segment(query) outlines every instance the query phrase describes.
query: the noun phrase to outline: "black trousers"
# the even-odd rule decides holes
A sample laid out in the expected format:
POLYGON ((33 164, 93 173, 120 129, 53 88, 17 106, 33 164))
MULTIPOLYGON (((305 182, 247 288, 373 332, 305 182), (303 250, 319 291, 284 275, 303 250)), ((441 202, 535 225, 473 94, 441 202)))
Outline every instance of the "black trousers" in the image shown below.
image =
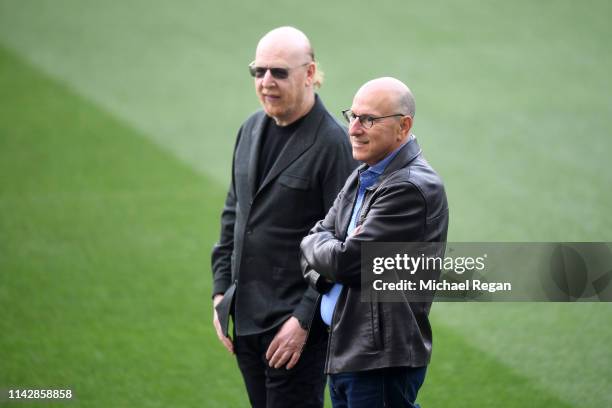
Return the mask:
POLYGON ((311 331, 298 363, 290 371, 285 368, 276 369, 269 366, 265 356, 267 349, 277 331, 276 329, 264 333, 246 336, 235 336, 234 343, 235 355, 245 383, 251 405, 255 408, 322 408, 324 403, 324 393, 325 383, 324 366, 326 353, 327 339, 326 333, 317 330, 311 331))

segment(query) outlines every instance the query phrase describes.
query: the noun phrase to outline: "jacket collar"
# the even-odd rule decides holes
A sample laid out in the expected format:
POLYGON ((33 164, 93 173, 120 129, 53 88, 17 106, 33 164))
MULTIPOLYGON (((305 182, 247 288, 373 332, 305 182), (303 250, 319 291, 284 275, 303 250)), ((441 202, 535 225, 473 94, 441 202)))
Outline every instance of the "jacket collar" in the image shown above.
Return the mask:
POLYGON ((303 122, 290 137, 277 159, 257 190, 256 189, 256 176, 258 167, 259 155, 263 139, 263 135, 271 118, 264 113, 257 118, 252 131, 252 135, 253 141, 249 161, 249 185, 252 197, 261 191, 304 152, 312 146, 316 138, 316 133, 321 121, 325 114, 326 110, 319 96, 315 94, 315 101, 313 106, 309 113, 305 116, 303 122))
MULTIPOLYGON (((397 154, 393 159, 386 167, 384 171, 377 180, 368 190, 374 190, 391 174, 397 170, 405 167, 417 157, 422 151, 415 137, 411 137, 405 145, 401 147, 401 148, 397 154)), ((367 164, 363 164, 358 167, 357 175, 367 168, 367 164)))

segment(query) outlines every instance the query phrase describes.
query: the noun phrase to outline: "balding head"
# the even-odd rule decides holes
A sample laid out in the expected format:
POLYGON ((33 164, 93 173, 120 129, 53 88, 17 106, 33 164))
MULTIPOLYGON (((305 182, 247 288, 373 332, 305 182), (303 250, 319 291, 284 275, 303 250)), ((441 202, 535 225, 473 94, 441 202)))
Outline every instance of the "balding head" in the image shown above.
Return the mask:
POLYGON ((353 117, 359 117, 360 120, 351 120, 349 127, 349 133, 355 159, 371 165, 376 164, 404 143, 407 139, 411 131, 414 113, 414 99, 408 87, 396 78, 385 77, 369 81, 360 88, 355 95, 351 109, 353 117))
POLYGON ((312 62, 314 59, 314 54, 309 40, 303 32, 293 27, 287 26, 274 29, 270 31, 262 37, 258 44, 256 54, 263 52, 275 52, 282 51, 293 57, 307 60, 306 57, 309 57, 312 62))
POLYGON ((313 59, 314 55, 310 42, 304 33, 294 27, 281 27, 273 30, 264 35, 258 44, 252 70, 255 77, 255 86, 256 92, 265 111, 280 126, 285 126, 294 122, 308 113, 314 104, 315 100, 314 88, 320 84, 320 79, 316 65, 313 59))
POLYGON ((379 101, 380 108, 392 110, 395 113, 401 113, 414 119, 415 111, 415 102, 411 91, 405 84, 396 78, 388 77, 382 77, 367 82, 360 88, 355 96, 356 99, 358 96, 379 101))
POLYGON ((297 28, 289 26, 282 26, 274 29, 270 31, 261 38, 256 49, 256 59, 258 55, 277 55, 280 53, 285 58, 293 63, 298 64, 306 62, 314 62, 315 70, 313 81, 313 86, 319 88, 323 82, 323 73, 319 68, 315 58, 314 50, 307 36, 297 28))

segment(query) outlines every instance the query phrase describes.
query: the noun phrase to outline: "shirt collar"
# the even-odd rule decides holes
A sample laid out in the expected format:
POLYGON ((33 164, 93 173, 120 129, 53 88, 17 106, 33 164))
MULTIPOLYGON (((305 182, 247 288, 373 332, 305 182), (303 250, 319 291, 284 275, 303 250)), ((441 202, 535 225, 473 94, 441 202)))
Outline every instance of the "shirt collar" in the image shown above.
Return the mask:
POLYGON ((397 155, 402 147, 404 147, 408 142, 414 138, 414 135, 411 134, 408 139, 397 148, 380 161, 372 166, 368 167, 365 172, 375 173, 377 175, 381 175, 384 171, 388 165, 397 155))

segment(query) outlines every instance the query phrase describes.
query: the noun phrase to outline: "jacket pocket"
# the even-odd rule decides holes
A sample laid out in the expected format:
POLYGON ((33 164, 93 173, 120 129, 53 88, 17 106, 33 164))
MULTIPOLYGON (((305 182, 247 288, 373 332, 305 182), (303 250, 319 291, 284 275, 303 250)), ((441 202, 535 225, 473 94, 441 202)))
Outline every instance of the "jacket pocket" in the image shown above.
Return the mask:
POLYGON ((382 328, 381 321, 382 323, 382 317, 380 313, 380 303, 371 301, 370 303, 371 313, 371 327, 374 347, 376 350, 380 350, 384 349, 382 328))
POLYGON ((310 185, 310 179, 301 177, 287 174, 280 175, 278 180, 280 184, 293 189, 302 190, 308 190, 310 185))

